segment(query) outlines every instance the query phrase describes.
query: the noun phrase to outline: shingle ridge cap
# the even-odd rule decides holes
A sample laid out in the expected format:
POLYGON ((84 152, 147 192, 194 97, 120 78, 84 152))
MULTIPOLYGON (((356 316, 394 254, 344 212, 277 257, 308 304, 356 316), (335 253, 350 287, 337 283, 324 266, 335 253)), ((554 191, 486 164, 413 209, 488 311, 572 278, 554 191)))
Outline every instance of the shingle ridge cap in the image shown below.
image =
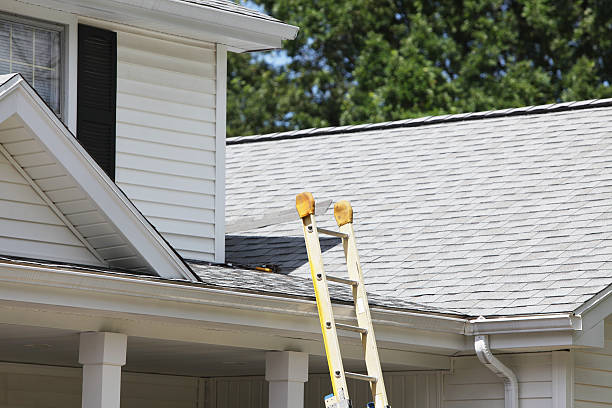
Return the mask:
POLYGON ((233 137, 226 140, 226 145, 233 145, 289 139, 295 139, 309 137, 362 132, 366 130, 381 130, 422 126, 433 124, 457 122, 503 117, 518 116, 580 110, 612 106, 612 98, 607 98, 538 105, 513 108, 508 108, 490 111, 472 112, 434 116, 430 116, 386 122, 336 126, 337 127, 313 128, 265 134, 233 137))

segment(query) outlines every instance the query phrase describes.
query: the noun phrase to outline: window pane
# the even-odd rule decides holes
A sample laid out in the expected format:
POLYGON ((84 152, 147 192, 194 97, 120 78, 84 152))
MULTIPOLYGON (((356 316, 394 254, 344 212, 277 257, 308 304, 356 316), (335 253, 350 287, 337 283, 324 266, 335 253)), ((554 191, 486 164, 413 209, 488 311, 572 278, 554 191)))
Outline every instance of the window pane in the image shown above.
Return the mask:
POLYGON ((12 21, 10 15, 4 19, 0 15, 0 74, 13 73, 18 72, 28 81, 44 100, 56 113, 60 115, 61 85, 61 27, 54 31, 53 26, 42 23, 38 24, 34 21, 30 23, 20 18, 12 21))
POLYGON ((14 62, 18 62, 28 64, 33 64, 33 29, 20 24, 14 23, 12 26, 12 37, 11 35, 12 43, 12 54, 11 58, 14 62))
POLYGON ((12 63, 12 68, 13 72, 19 72, 29 84, 33 85, 33 69, 32 65, 28 65, 15 62, 12 63))
MULTIPOLYGON (((0 21, 0 60, 4 60, 4 61, 8 62, 10 56, 9 51, 10 25, 6 22, 0 21)), ((0 72, 4 74, 9 72, 0 72)))

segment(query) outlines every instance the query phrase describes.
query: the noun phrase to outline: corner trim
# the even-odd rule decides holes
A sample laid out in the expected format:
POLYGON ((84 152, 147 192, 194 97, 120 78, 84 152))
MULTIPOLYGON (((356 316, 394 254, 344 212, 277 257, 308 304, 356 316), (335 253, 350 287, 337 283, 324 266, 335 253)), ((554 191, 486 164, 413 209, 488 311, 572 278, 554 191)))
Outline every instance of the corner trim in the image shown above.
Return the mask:
POLYGON ((216 44, 216 71, 215 138, 215 229, 215 262, 220 263, 225 263, 225 160, 226 138, 226 109, 227 75, 227 49, 226 45, 216 44))

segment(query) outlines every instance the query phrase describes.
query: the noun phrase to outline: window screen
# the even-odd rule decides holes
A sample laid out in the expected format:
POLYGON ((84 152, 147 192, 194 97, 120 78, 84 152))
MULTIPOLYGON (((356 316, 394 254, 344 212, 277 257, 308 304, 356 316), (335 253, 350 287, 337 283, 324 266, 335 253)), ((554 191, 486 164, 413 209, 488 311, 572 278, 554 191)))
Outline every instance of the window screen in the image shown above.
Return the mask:
POLYGON ((0 14, 0 74, 15 73, 20 73, 40 95, 45 102, 59 115, 61 114, 61 44, 62 30, 61 26, 14 18, 0 14))

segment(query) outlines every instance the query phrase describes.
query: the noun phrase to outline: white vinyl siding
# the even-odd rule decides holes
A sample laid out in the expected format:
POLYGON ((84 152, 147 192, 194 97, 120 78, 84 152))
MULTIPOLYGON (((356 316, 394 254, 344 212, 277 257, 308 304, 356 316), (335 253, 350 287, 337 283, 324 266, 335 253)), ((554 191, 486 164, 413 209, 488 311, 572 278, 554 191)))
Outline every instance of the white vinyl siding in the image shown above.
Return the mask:
MULTIPOLYGON (((447 408, 504 408, 504 386, 502 380, 486 367, 475 356, 455 357, 453 374, 444 375, 443 394, 444 401, 442 407, 447 408)), ((500 360, 515 372, 519 381, 520 408, 552 408, 552 359, 551 352, 507 355, 496 355, 500 360)))
POLYGON ((601 349, 576 350, 574 356, 574 390, 575 408, 600 408, 612 406, 612 323, 609 318, 605 325, 605 347, 601 349))
MULTIPOLYGON (((268 384, 263 377, 227 377, 202 380, 202 395, 205 402, 202 408, 268 408, 268 384)), ((440 408, 440 373, 409 373, 403 372, 401 373, 386 373, 384 377, 388 395, 392 407, 413 408, 440 408)), ((319 408, 323 406, 323 397, 331 393, 331 384, 328 374, 310 374, 309 381, 304 384, 305 408, 319 408)), ((347 381, 353 407, 365 407, 367 403, 372 401, 369 385, 361 381, 349 379, 347 381)))
POLYGON ((118 73, 117 92, 117 132, 116 181, 136 206, 181 255, 187 258, 214 261, 215 239, 215 51, 214 44, 199 47, 118 31, 117 66, 118 73))
MULTIPOLYGON (((4 155, 0 153, 0 254, 86 264, 101 265, 100 261, 94 256, 56 214, 27 181, 7 159, 4 155)), ((22 159, 24 163, 29 163, 31 157, 37 157, 41 155, 33 141, 29 139, 23 128, 18 128, 0 130, 0 144, 15 160, 22 159)), ((66 191, 66 200, 70 199, 72 191, 66 191)), ((42 165, 48 161, 46 157, 40 157, 43 161, 42 165)), ((51 194, 62 190, 49 190, 51 194)))
POLYGON ((120 267, 137 271, 149 272, 151 268, 145 260, 107 218, 100 209, 31 131, 18 119, 11 118, 0 124, 0 145, 7 155, 0 153, 0 207, 0 213, 0 254, 10 255, 91 265, 120 267))
MULTIPOLYGON (((59 367, 23 364, 0 363, 0 407, 36 408, 81 408, 82 369, 78 368, 59 367)), ((196 408, 198 395, 198 378, 188 377, 132 373, 124 372, 122 375, 121 408, 196 408)))

